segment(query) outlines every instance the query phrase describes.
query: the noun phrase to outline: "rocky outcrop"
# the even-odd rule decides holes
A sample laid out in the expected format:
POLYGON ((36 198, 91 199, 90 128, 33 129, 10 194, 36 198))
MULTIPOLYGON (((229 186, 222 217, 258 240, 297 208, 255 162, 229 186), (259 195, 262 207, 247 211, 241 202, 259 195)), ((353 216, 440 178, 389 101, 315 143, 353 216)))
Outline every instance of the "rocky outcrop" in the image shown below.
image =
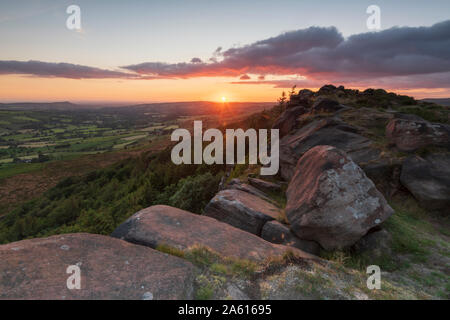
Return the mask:
POLYGON ((297 107, 292 107, 285 110, 275 122, 272 127, 272 129, 279 129, 279 136, 282 137, 288 134, 295 127, 298 116, 299 116, 307 112, 307 111, 306 107, 302 106, 295 106, 297 107))
POLYGON ((0 246, 0 299, 189 299, 193 298, 193 286, 196 270, 192 264, 182 259, 164 254, 155 250, 105 236, 89 234, 65 234, 42 239, 25 240, 0 246), (79 266, 81 278, 81 289, 67 289, 68 278, 75 272, 69 268, 70 273, 66 272, 69 266, 79 266))
MULTIPOLYGON (((290 248, 283 246, 272 244, 252 234, 243 231, 209 217, 198 215, 179 209, 162 205, 157 205, 142 210, 132 216, 112 233, 112 236, 134 243, 155 248, 161 245, 168 245, 183 250, 196 245, 205 246, 224 256, 260 261, 270 257, 283 255, 290 248)), ((305 258, 315 258, 310 255, 294 248, 296 254, 305 258)))
POLYGON ((386 128, 386 136, 400 151, 411 152, 424 147, 435 146, 450 149, 450 126, 437 123, 431 123, 415 116, 414 118, 410 117, 393 118, 388 124, 386 128))
POLYGON ((346 108, 338 102, 338 101, 326 98, 319 98, 313 105, 311 109, 312 113, 334 113, 344 108, 346 108))
POLYGON ((381 151, 374 147, 373 142, 357 133, 358 129, 343 122, 343 121, 333 118, 326 119, 316 120, 300 129, 286 136, 280 140, 280 172, 282 177, 288 182, 294 174, 295 168, 298 161, 303 154, 312 148, 319 145, 330 145, 345 151, 355 162, 359 164, 368 162, 378 158, 381 151))
POLYGON ((268 202, 256 196, 240 190, 223 190, 218 193, 208 204, 205 208, 204 215, 211 217, 235 227, 259 236, 261 232, 263 225, 268 221, 276 219, 280 213, 280 209, 268 202))
POLYGON ((290 230, 287 226, 277 221, 268 221, 263 227, 261 237, 266 240, 272 243, 281 244, 288 246, 297 248, 303 251, 316 255, 320 254, 320 247, 317 243, 313 241, 303 240, 295 236, 290 230))
POLYGON ((248 178, 249 183, 256 188, 265 192, 279 192, 281 191, 281 187, 279 184, 267 181, 261 179, 253 178, 248 178))
POLYGON ((308 151, 298 162, 295 172, 287 190, 287 198, 286 215, 291 225, 291 229, 300 239, 314 240, 326 249, 336 249, 351 246, 370 230, 381 223, 394 213, 392 209, 370 179, 368 179, 362 169, 357 165, 342 151, 331 146, 317 146, 308 151))
POLYGON ((450 207, 450 154, 436 154, 430 155, 423 158, 418 156, 412 156, 406 159, 402 165, 400 180, 403 186, 407 188, 419 202, 423 207, 434 210, 448 210, 450 207))

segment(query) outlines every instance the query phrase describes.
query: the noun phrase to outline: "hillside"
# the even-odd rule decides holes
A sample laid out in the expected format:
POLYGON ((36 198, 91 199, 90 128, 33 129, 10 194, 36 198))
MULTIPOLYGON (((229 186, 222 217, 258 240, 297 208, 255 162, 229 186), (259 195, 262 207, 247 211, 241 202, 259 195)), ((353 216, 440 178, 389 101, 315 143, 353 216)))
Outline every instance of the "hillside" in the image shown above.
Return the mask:
MULTIPOLYGON (((20 267, 31 268, 37 274, 43 271, 34 261, 42 257, 56 270, 76 257, 83 257, 83 266, 91 270, 89 277, 102 279, 104 283, 89 289, 95 298, 221 299, 450 299, 449 247, 450 167, 450 108, 377 89, 361 91, 328 85, 315 92, 305 89, 291 96, 289 101, 241 119, 230 121, 221 128, 280 129, 280 172, 274 177, 259 176, 260 165, 174 165, 170 160, 170 148, 156 152, 152 150, 82 175, 68 177, 44 193, 12 210, 0 220, 0 271, 16 274, 11 282, 0 280, 0 297, 35 296, 29 285, 40 280, 32 277, 24 282, 16 270, 20 267), (378 265, 383 273, 381 290, 370 290, 366 285, 366 267, 378 265), (153 268, 159 276, 145 278, 145 289, 135 289, 130 274, 153 268), (111 265, 111 276, 101 272, 101 264, 111 265), (123 283, 121 290, 109 290, 114 283, 123 283), (121 256, 132 263, 124 270, 121 256), (54 254, 61 254, 61 260, 53 261, 54 254), (14 266, 7 261, 23 261, 14 266)), ((73 298, 87 298, 85 289, 77 296, 64 289, 41 293, 52 299, 61 295, 73 298)))

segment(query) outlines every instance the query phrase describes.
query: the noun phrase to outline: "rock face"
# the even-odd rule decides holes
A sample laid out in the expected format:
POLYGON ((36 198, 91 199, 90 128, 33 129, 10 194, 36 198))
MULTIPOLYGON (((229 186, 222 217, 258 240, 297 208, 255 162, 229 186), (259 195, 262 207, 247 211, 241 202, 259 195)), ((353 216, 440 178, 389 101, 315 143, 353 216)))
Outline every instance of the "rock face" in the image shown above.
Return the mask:
POLYGON ((295 174, 291 181, 287 190, 287 198, 286 215, 291 225, 291 229, 300 239, 314 240, 326 249, 334 249, 347 247, 352 245, 368 232, 367 231, 381 223, 394 213, 382 195, 375 187, 372 181, 368 179, 362 169, 353 162, 342 150, 329 146, 317 146, 307 152, 298 162, 295 174))
POLYGON ((116 239, 104 236, 89 234, 65 234, 42 239, 25 240, 0 246, 0 299, 7 299, 188 299, 193 298, 193 285, 196 268, 190 263, 182 259, 164 254, 155 250, 116 239), (79 265, 81 277, 81 289, 67 289, 67 281, 74 271, 66 273, 67 268, 72 265, 79 265))
POLYGON ((261 237, 266 240, 272 243, 281 244, 288 246, 297 248, 303 251, 316 255, 320 254, 320 246, 316 242, 312 241, 304 240, 300 239, 293 234, 287 226, 277 221, 270 221, 265 224, 263 228, 261 237))
POLYGON ((277 192, 281 191, 281 186, 278 184, 260 179, 254 178, 248 178, 249 183, 256 188, 266 192, 277 192))
POLYGON ((307 112, 306 108, 302 106, 297 106, 295 107, 289 108, 285 110, 275 122, 272 127, 274 129, 279 129, 279 133, 280 137, 282 137, 286 135, 295 127, 296 123, 297 117, 307 112))
POLYGON ((378 158, 381 152, 374 147, 371 141, 357 133, 358 129, 348 125, 341 121, 331 118, 316 120, 291 134, 286 136, 280 140, 280 172, 282 177, 288 182, 294 174, 296 165, 301 156, 311 148, 320 145, 331 145, 344 151, 358 164, 364 163, 378 158))
POLYGON ((386 135, 389 140, 393 142, 400 151, 411 152, 423 147, 432 146, 444 147, 445 148, 450 149, 450 126, 437 123, 431 123, 417 117, 402 117, 393 119, 389 122, 386 128, 386 135))
POLYGON ((333 113, 338 111, 344 108, 345 107, 338 102, 334 100, 326 98, 321 98, 316 101, 312 107, 312 112, 317 113, 333 113))
POLYGON ((209 202, 204 211, 204 215, 211 217, 231 225, 235 227, 259 236, 261 232, 263 225, 268 221, 276 219, 280 213, 280 209, 276 207, 272 204, 258 197, 243 191, 237 190, 222 190, 209 202))
POLYGON ((450 154, 436 154, 434 155, 429 155, 424 158, 417 156, 412 156, 406 159, 402 166, 400 180, 403 186, 407 188, 419 202, 423 207, 434 210, 447 210, 447 214, 450 207, 450 154))
MULTIPOLYGON (((162 244, 168 245, 180 249, 185 249, 195 245, 199 245, 208 247, 222 255, 227 256, 245 259, 257 260, 263 260, 271 256, 281 255, 289 249, 288 247, 272 244, 252 234, 243 231, 209 217, 198 215, 179 209, 162 205, 157 205, 142 210, 132 216, 112 233, 112 236, 123 239, 130 242, 154 248, 162 244)), ((296 250, 297 254, 306 258, 312 257, 306 253, 296 250)))

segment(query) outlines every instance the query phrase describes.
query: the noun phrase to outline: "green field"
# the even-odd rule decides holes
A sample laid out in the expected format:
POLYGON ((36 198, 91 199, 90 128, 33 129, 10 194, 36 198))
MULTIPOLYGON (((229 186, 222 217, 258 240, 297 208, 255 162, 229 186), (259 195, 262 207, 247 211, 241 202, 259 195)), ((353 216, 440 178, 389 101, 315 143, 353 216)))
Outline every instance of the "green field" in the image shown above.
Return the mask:
POLYGON ((38 170, 43 162, 72 159, 82 155, 100 153, 132 147, 148 143, 157 136, 168 134, 170 130, 177 128, 177 119, 160 117, 155 118, 152 114, 145 114, 141 112, 127 112, 126 110, 98 109, 76 111, 72 110, 17 110, 13 108, 2 108, 0 112, 0 179, 10 177, 22 173, 38 170))

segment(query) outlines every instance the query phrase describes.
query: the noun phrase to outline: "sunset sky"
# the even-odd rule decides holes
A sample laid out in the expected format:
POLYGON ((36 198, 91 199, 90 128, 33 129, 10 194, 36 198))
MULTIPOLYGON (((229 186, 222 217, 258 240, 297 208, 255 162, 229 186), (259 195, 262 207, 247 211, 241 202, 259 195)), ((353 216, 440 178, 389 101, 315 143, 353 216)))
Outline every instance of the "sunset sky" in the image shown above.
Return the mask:
POLYGON ((55 101, 136 103, 145 102, 206 100, 219 101, 224 96, 229 101, 275 101, 282 91, 296 84, 298 88, 317 88, 328 83, 356 88, 380 87, 419 98, 430 97, 450 97, 450 0, 418 1, 362 1, 313 1, 291 0, 280 1, 150 0, 70 0, 4 0, 0 4, 0 101, 55 101), (81 31, 69 30, 66 26, 67 6, 77 4, 81 9, 81 31), (381 30, 375 32, 367 29, 367 6, 377 4, 381 10, 381 30))

